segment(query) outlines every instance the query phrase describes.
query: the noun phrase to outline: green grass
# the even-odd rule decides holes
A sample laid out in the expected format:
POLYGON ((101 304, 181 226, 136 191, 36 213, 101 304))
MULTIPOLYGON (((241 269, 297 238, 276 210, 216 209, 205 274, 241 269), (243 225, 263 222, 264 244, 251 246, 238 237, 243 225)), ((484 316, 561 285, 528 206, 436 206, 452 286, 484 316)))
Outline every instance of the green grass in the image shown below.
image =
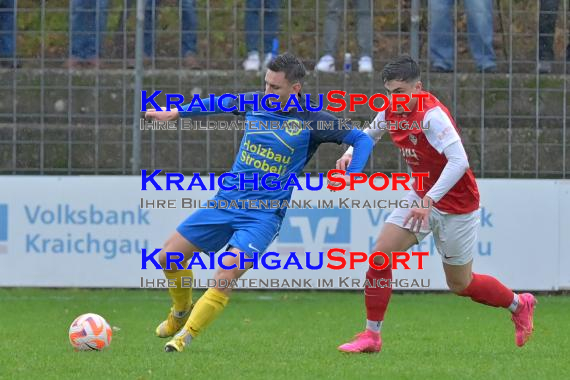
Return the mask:
POLYGON ((397 294, 393 296, 383 330, 384 348, 380 355, 348 355, 337 352, 335 347, 363 328, 364 318, 363 296, 359 293, 324 292, 237 292, 221 317, 182 354, 168 354, 161 352, 165 341, 153 336, 155 325, 164 317, 169 305, 166 291, 0 289, 0 378, 85 379, 185 379, 189 378, 234 379, 333 379, 362 379, 373 378, 396 379, 555 379, 570 378, 570 296, 540 296, 535 321, 535 336, 522 350, 514 345, 513 326, 506 311, 482 306, 448 294, 397 294), (76 316, 86 312, 102 314, 112 325, 121 329, 114 334, 110 348, 102 352, 74 352, 68 342, 67 333, 69 325, 76 316))

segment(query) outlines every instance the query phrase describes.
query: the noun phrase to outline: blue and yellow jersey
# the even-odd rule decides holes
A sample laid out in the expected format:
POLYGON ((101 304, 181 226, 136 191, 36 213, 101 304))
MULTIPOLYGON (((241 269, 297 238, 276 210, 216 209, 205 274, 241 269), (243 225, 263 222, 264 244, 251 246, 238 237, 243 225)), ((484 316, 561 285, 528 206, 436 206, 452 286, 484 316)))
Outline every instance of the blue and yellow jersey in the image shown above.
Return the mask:
MULTIPOLYGON (((233 111, 245 117, 245 130, 236 159, 230 171, 237 178, 226 177, 223 182, 224 186, 231 187, 235 185, 236 190, 219 190, 218 196, 228 200, 246 199, 257 200, 287 200, 291 198, 294 186, 290 186, 288 190, 283 190, 292 173, 300 176, 304 168, 320 145, 324 143, 348 144, 354 147, 353 158, 347 172, 362 172, 374 145, 372 139, 360 130, 340 126, 340 120, 326 111, 311 112, 305 109, 301 111, 294 109, 289 112, 275 112, 265 111, 261 107, 256 111, 252 105, 244 103, 243 112, 233 111), (269 191, 258 185, 259 190, 254 190, 254 183, 245 183, 244 190, 239 190, 239 176, 242 172, 245 178, 253 178, 256 172, 259 179, 269 173, 273 173, 270 183, 280 190, 269 191), (278 128, 270 128, 279 124, 278 128), (320 128, 326 125, 326 129, 320 128)), ((190 110, 190 105, 182 106, 185 112, 180 112, 181 117, 203 116, 224 112, 217 105, 218 98, 216 98, 215 112, 205 112, 194 107, 190 110)), ((223 98, 223 106, 229 108, 235 105, 239 110, 238 99, 223 98)), ((210 110, 209 99, 202 99, 204 106, 210 110)), ((253 93, 247 93, 246 98, 253 98, 253 93)), ((258 93, 259 100, 263 97, 263 93, 258 93)))

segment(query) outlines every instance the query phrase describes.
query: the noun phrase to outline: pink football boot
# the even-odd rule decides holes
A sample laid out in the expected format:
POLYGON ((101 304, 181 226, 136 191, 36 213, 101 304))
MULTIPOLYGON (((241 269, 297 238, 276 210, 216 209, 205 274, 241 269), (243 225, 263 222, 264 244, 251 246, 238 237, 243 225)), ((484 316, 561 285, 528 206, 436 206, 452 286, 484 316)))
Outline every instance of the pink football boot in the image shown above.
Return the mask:
POLYGON ((353 341, 344 344, 338 347, 338 350, 349 353, 371 353, 380 352, 382 344, 380 333, 371 331, 367 329, 363 332, 358 334, 353 341))
POLYGON ((533 319, 534 309, 537 302, 534 296, 528 293, 519 294, 519 299, 520 303, 515 313, 513 313, 511 318, 515 325, 515 341, 517 346, 521 347, 529 340, 533 330, 533 319))

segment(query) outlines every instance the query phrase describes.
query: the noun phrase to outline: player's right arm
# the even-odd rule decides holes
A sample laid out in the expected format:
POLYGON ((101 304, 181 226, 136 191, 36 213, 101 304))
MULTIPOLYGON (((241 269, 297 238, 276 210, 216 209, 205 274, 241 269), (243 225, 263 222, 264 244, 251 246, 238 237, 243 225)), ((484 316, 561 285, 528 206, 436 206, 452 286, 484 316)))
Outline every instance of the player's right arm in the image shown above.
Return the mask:
POLYGON ((180 106, 184 111, 179 111, 176 107, 168 111, 164 111, 148 110, 145 114, 145 119, 150 119, 164 121, 178 120, 180 118, 184 118, 201 116, 205 116, 227 112, 236 112, 234 111, 228 111, 229 108, 237 108, 238 105, 237 96, 229 94, 224 94, 221 103, 222 107, 220 107, 219 99, 222 97, 214 97, 214 107, 213 111, 209 111, 211 107, 210 98, 200 99, 206 111, 203 110, 197 102, 190 103, 180 106))
MULTIPOLYGON (((378 113, 374 120, 372 124, 372 128, 368 128, 363 131, 371 137, 375 144, 379 141, 385 132, 385 111, 383 111, 378 113)), ((351 164, 352 158, 353 148, 349 147, 343 155, 336 163, 336 169, 345 170, 351 164)))

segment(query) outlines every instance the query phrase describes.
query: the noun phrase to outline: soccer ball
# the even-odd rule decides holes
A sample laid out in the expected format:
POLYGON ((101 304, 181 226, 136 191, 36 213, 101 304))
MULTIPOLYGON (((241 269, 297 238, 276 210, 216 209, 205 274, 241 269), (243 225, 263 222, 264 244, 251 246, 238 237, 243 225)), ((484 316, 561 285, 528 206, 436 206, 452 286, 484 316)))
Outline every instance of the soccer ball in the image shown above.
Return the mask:
POLYGON ((71 325, 69 331, 69 337, 71 345, 77 350, 83 351, 90 350, 101 350, 108 346, 111 342, 112 336, 112 329, 104 318, 99 315, 91 313, 87 313, 76 318, 71 325))

